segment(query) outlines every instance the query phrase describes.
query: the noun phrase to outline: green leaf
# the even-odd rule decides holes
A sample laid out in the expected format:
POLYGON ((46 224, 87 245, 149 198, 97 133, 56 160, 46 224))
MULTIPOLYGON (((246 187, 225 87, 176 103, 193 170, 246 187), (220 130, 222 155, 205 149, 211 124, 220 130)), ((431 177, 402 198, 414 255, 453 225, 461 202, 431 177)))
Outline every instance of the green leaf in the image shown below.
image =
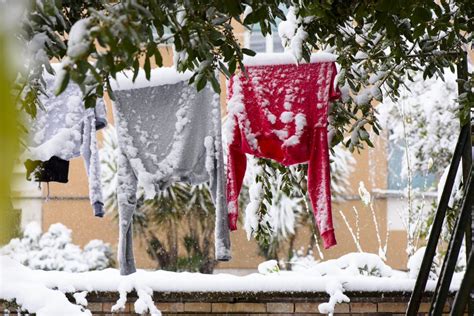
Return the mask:
POLYGON ((220 94, 221 90, 220 85, 218 81, 215 76, 211 76, 210 79, 210 81, 214 91, 219 94, 220 94))
POLYGON ((203 75, 199 77, 196 83, 196 87, 198 91, 200 91, 205 87, 207 82, 207 78, 203 75))
POLYGON ((138 58, 135 58, 134 62, 133 63, 133 78, 132 80, 134 83, 138 75, 140 67, 139 69, 139 62, 138 58))
POLYGON ((57 86, 56 85, 55 95, 58 95, 62 93, 66 88, 69 82, 70 78, 70 76, 69 71, 65 70, 63 71, 65 71, 64 75, 60 77, 60 81, 61 80, 57 86))
POLYGON ((84 100, 84 105, 86 109, 90 108, 94 108, 96 106, 96 102, 97 98, 95 94, 91 94, 87 96, 86 96, 84 100))
POLYGON ((415 24, 420 23, 427 22, 431 20, 433 18, 430 10, 427 9, 420 6, 419 6, 415 8, 412 15, 412 20, 415 24))
POLYGON ((159 50, 160 49, 157 49, 154 55, 155 59, 155 62, 158 67, 162 67, 163 65, 163 59, 161 54, 159 50))
POLYGON ((246 48, 242 48, 242 53, 246 55, 253 56, 257 55, 256 54, 256 52, 252 50, 246 48))
POLYGON ((226 66, 220 61, 218 62, 219 68, 224 74, 225 74, 226 78, 230 78, 231 76, 231 74, 226 66))
POLYGON ((150 59, 148 58, 145 59, 144 67, 145 75, 147 80, 150 80, 151 76, 151 68, 150 59))

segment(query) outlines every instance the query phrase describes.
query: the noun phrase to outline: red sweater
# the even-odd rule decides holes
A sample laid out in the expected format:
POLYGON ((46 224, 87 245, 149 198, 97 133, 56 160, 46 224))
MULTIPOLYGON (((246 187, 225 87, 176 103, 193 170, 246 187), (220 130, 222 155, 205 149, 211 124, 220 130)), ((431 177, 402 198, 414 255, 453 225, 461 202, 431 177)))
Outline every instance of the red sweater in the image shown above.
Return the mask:
POLYGON ((302 163, 308 163, 308 191, 317 224, 322 237, 324 247, 328 248, 336 244, 332 220, 327 129, 327 109, 330 100, 339 97, 339 93, 332 87, 337 68, 332 61, 298 65, 290 64, 247 67, 248 76, 240 73, 231 78, 229 85, 228 102, 229 118, 227 188, 227 195, 229 211, 229 225, 231 230, 237 230, 238 199, 246 169, 246 154, 272 159, 286 166, 302 163))

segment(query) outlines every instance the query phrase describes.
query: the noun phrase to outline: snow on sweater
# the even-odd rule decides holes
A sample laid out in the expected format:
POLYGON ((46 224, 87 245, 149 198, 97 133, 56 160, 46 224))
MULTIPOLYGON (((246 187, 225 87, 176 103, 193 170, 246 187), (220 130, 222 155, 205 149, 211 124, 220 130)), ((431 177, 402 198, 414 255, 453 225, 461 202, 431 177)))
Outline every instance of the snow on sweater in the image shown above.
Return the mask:
POLYGON ((97 146, 96 131, 101 128, 105 127, 107 123, 105 106, 102 100, 98 100, 95 108, 85 109, 81 91, 78 85, 72 83, 59 95, 55 97, 53 88, 55 77, 45 73, 45 79, 47 86, 46 95, 41 95, 40 100, 45 110, 39 109, 36 119, 28 118, 30 128, 27 148, 23 156, 24 162, 28 159, 43 161, 47 161, 54 156, 58 157, 64 160, 69 160, 80 156, 84 158, 86 170, 89 180, 89 197, 94 210, 95 216, 101 217, 104 215, 99 154, 97 146))
POLYGON ((194 86, 188 85, 189 73, 181 74, 172 68, 153 69, 150 82, 145 81, 142 71, 133 85, 129 79, 122 76, 117 79, 115 90, 114 116, 117 123, 117 133, 120 152, 118 166, 118 197, 120 221, 119 258, 121 274, 129 274, 135 272, 132 241, 132 217, 136 207, 136 198, 137 186, 143 188, 146 198, 153 198, 158 190, 163 190, 175 182, 187 182, 191 184, 209 183, 212 198, 216 207, 215 248, 217 260, 226 261, 231 259, 227 205, 225 193, 225 177, 222 148, 221 122, 219 98, 209 87, 198 92, 194 86))
POLYGON ((334 61, 312 59, 312 63, 297 65, 289 63, 281 63, 260 65, 256 63, 248 63, 246 67, 248 74, 240 73, 232 77, 229 83, 228 108, 229 114, 226 131, 228 146, 227 193, 230 230, 237 230, 238 206, 238 196, 240 192, 246 168, 246 154, 272 159, 286 166, 301 163, 308 163, 308 192, 314 211, 314 215, 326 249, 336 244, 332 220, 327 129, 327 114, 329 101, 340 94, 332 87, 336 71, 334 61))

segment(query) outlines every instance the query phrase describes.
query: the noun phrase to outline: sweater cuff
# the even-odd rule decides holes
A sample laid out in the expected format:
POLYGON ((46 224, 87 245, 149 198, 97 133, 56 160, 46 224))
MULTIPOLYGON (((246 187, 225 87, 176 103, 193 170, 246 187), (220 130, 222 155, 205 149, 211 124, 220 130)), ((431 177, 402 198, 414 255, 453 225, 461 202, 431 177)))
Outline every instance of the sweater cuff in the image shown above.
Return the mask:
POLYGON ((330 248, 336 245, 337 243, 334 232, 334 230, 331 230, 327 231, 320 235, 323 241, 323 247, 326 249, 330 248))
POLYGON ((232 232, 233 231, 237 230, 237 224, 238 214, 233 213, 229 213, 228 215, 229 223, 229 228, 232 232))
POLYGON ((93 206, 94 214, 97 217, 103 217, 105 214, 104 209, 103 205, 104 206, 102 202, 94 202, 92 206, 93 206))

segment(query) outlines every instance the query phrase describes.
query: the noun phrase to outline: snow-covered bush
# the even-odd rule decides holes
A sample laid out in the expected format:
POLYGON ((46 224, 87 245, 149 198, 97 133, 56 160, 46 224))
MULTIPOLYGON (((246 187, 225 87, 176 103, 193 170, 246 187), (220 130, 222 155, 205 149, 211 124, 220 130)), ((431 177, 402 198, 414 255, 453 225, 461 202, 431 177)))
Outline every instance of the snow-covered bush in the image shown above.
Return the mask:
MULTIPOLYGON (((426 247, 421 247, 410 257, 407 263, 408 274, 410 279, 416 279, 419 273, 424 255, 426 250, 426 247)), ((437 271, 439 268, 439 262, 435 256, 429 275, 429 279, 434 280, 438 279, 437 278, 437 271)))
MULTIPOLYGON (((415 187, 415 176, 422 176, 425 180, 421 191, 436 189, 427 178, 430 174, 436 181, 440 179, 450 162, 455 144, 459 134, 459 106, 456 101, 457 93, 456 75, 447 69, 444 75, 444 81, 438 78, 424 79, 421 73, 411 73, 412 81, 405 80, 406 86, 399 90, 400 96, 396 102, 385 98, 383 103, 379 107, 379 120, 388 131, 392 150, 389 155, 397 151, 402 151, 401 171, 402 183, 406 180, 403 188, 407 201, 407 208, 399 211, 407 234, 407 246, 406 250, 409 257, 414 256, 420 243, 429 233, 437 205, 434 203, 430 212, 424 211, 425 200, 422 192, 421 199, 415 199, 415 194, 419 189, 415 187)), ((454 222, 455 209, 450 208, 443 232, 447 232, 454 222)), ((448 234, 443 233, 443 238, 446 242, 448 234)))
POLYGON ((110 267, 113 263, 113 254, 110 245, 100 240, 92 240, 85 246, 83 251, 79 246, 72 243, 71 230, 62 224, 58 223, 51 225, 46 233, 42 233, 41 228, 38 223, 32 222, 26 226, 22 237, 13 239, 7 245, 0 249, 0 255, 4 255, 10 257, 16 261, 32 269, 45 270, 54 270, 72 272, 81 272, 93 270, 101 270, 110 267))
POLYGON ((303 271, 314 266, 320 262, 316 260, 313 255, 313 251, 309 248, 305 253, 304 247, 302 247, 298 250, 294 250, 293 248, 293 255, 291 258, 289 262, 289 267, 290 265, 292 271, 298 272, 299 271, 303 271))
POLYGON ((340 276, 345 275, 360 276, 391 277, 393 272, 391 267, 385 264, 381 257, 375 254, 369 253, 351 253, 344 255, 337 259, 333 259, 322 262, 315 260, 311 253, 304 254, 302 250, 296 251, 290 261, 292 267, 292 271, 302 272, 322 276, 328 276, 335 275, 340 276))
POLYGON ((435 78, 423 80, 421 73, 413 74, 414 82, 406 82, 408 88, 400 89, 400 97, 395 103, 386 97, 383 104, 379 106, 380 113, 379 117, 380 121, 390 132, 390 140, 394 143, 400 145, 404 151, 408 151, 408 159, 403 159, 402 174, 407 177, 407 170, 411 168, 413 172, 420 172, 424 175, 428 172, 436 174, 439 178, 450 161, 452 154, 460 129, 458 115, 459 109, 456 101, 457 93, 456 75, 448 70, 445 74, 445 81, 435 78))

